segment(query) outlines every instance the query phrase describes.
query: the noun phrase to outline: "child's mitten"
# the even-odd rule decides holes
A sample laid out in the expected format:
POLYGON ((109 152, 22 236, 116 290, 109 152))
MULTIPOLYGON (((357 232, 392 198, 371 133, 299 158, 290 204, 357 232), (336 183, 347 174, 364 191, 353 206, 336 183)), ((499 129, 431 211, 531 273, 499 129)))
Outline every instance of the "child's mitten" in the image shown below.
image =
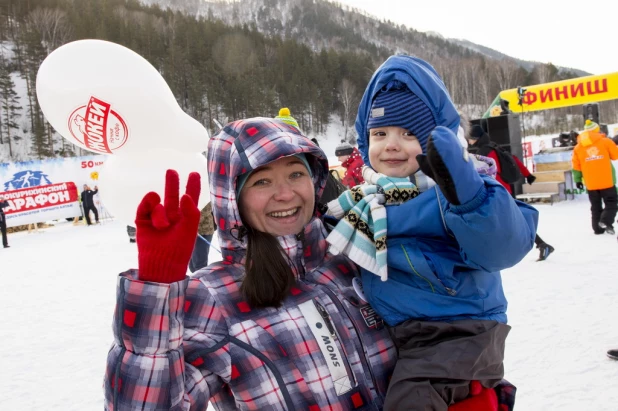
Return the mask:
POLYGON ((467 203, 475 197, 484 184, 471 159, 466 149, 460 144, 456 135, 446 127, 440 126, 434 129, 430 135, 427 143, 426 154, 417 155, 417 159, 420 169, 437 183, 446 199, 453 205, 459 205, 467 203))
POLYGON ((498 411, 498 400, 497 395, 494 389, 482 387, 478 381, 472 381, 470 385, 470 397, 448 407, 448 411, 498 411))

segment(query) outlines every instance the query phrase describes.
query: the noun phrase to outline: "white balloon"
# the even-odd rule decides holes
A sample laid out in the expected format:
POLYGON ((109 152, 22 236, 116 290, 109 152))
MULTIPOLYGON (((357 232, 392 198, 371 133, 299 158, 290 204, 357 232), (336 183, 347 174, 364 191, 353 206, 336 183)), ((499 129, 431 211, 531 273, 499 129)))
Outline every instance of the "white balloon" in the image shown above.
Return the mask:
POLYGON ((48 55, 41 65, 37 74, 36 89, 38 101, 47 120, 64 138, 85 149, 98 153, 108 154, 119 153, 138 153, 146 149, 172 147, 177 150, 188 152, 205 152, 207 147, 208 132, 200 123, 188 115, 181 109, 164 79, 148 61, 130 49, 114 43, 100 40, 79 40, 61 46, 48 55))
POLYGON ((100 170, 98 186, 102 204, 110 214, 130 225, 134 225, 137 208, 142 199, 148 192, 153 191, 157 192, 161 198, 161 203, 164 203, 165 174, 168 169, 173 169, 178 172, 180 179, 180 189, 179 198, 184 194, 189 173, 198 172, 201 177, 201 191, 198 208, 203 209, 210 200, 208 183, 206 158, 202 154, 194 153, 185 153, 173 150, 153 149, 139 156, 127 155, 121 155, 109 156, 100 170))

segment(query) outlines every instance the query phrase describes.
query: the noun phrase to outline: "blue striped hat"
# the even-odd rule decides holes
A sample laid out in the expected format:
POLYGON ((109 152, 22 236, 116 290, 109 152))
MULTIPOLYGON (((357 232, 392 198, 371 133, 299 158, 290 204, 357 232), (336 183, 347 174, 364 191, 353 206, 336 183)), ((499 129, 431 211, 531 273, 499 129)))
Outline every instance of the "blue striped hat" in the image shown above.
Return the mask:
POLYGON ((416 136, 424 152, 426 148, 426 144, 430 133, 437 125, 430 109, 420 98, 413 93, 403 84, 396 80, 388 83, 376 96, 373 101, 370 114, 367 125, 368 130, 373 128, 391 126, 397 126, 406 129, 416 136))

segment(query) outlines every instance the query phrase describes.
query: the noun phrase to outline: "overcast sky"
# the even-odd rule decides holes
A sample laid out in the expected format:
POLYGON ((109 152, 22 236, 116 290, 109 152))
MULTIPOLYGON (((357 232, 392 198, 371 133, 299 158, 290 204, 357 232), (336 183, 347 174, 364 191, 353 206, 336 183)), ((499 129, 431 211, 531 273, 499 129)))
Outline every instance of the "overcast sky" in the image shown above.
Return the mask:
POLYGON ((447 0, 336 0, 341 3, 361 9, 375 16, 388 19, 420 31, 435 31, 448 38, 461 38, 496 50, 513 57, 584 70, 593 74, 604 74, 618 71, 618 0, 561 0, 519 0, 515 1, 447 0))

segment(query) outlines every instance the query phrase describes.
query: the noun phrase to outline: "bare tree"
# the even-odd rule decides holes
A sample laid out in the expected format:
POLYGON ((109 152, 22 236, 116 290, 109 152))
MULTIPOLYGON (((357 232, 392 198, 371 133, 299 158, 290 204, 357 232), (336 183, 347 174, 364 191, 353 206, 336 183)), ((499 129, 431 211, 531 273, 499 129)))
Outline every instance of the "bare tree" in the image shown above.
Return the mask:
POLYGON ((29 13, 27 20, 27 24, 40 33, 43 45, 44 45, 48 54, 53 50, 61 45, 66 43, 72 36, 72 27, 68 20, 66 13, 60 9, 38 8, 29 13))
POLYGON ((506 90, 512 88, 516 86, 515 82, 518 76, 518 68, 515 62, 507 60, 502 60, 497 63, 495 73, 496 79, 500 90, 506 90))
POLYGON ((552 81, 552 70, 550 65, 548 63, 547 65, 543 64, 539 64, 534 70, 538 83, 539 84, 547 83, 551 81, 552 81))
POLYGON ((354 103, 357 102, 357 90, 355 85, 351 81, 344 77, 338 89, 340 98, 343 108, 343 114, 342 118, 344 127, 344 139, 348 141, 348 131, 350 120, 352 116, 353 112, 355 112, 354 107, 354 103))

